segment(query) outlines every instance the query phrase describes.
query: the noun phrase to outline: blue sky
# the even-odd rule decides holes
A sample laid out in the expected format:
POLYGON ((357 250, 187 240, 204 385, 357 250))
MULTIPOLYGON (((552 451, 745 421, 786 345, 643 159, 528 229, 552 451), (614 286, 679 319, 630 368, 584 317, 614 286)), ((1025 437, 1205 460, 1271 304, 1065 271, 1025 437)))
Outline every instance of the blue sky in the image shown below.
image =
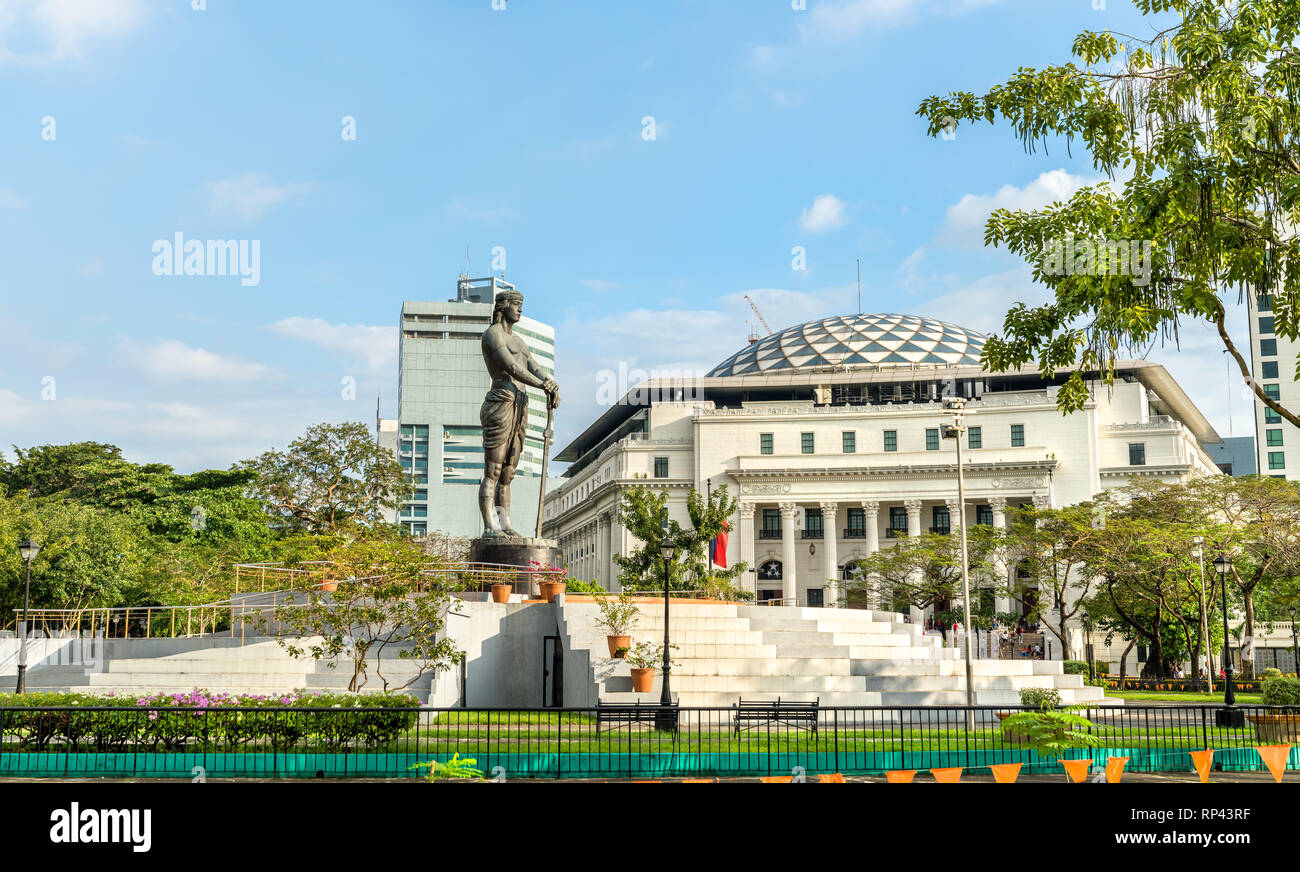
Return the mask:
MULTIPOLYGON (((559 376, 565 399, 556 425, 560 444, 592 420, 602 369, 708 368, 745 344, 751 294, 774 329, 855 307, 855 258, 862 258, 863 309, 932 315, 990 332, 1012 302, 1042 300, 1020 260, 981 246, 983 221, 992 207, 1042 205, 1095 178, 1091 166, 1059 145, 1028 156, 1006 126, 959 129, 954 140, 929 139, 914 109, 930 93, 985 89, 1021 67, 1064 61, 1075 33, 1088 28, 1147 34, 1152 27, 1120 0, 1000 0, 809 0, 804 11, 788 0, 659 0, 653 3, 511 0, 502 12, 491 1, 283 0, 144 0, 0 0, 0 330, 0 446, 93 439, 119 444, 132 459, 220 467, 289 441, 314 421, 372 420, 377 392, 387 417, 395 413, 397 316, 402 299, 447 299, 461 270, 486 275, 496 247, 505 249, 506 277, 526 294, 526 313, 556 326, 559 376), (261 281, 246 287, 237 276, 155 276, 153 244, 183 237, 258 241, 261 281), (792 269, 794 246, 806 251, 806 270, 792 269), (355 120, 355 140, 342 136, 345 115, 355 120)), ((1231 398, 1236 434, 1249 433, 1245 395, 1228 387, 1221 347, 1208 329, 1188 327, 1179 348, 1153 349, 1226 436, 1231 398)))

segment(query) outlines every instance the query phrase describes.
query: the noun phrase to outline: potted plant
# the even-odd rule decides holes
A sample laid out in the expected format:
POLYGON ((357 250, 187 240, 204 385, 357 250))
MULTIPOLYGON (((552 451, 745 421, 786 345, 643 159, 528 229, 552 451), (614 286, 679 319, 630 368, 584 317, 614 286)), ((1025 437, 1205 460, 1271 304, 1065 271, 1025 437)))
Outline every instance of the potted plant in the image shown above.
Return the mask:
POLYGON ((599 609, 599 616, 596 622, 597 626, 605 628, 607 632, 607 643, 611 657, 618 658, 624 656, 631 646, 631 638, 629 632, 639 618, 639 608, 627 592, 623 590, 615 601, 604 593, 593 593, 599 609))
POLYGON ((506 582, 494 582, 491 586, 492 601, 496 603, 508 603, 513 589, 513 585, 506 582))
POLYGON ((332 592, 336 590, 338 582, 334 570, 327 569, 322 572, 321 579, 315 586, 317 590, 325 592, 332 592))
MULTIPOLYGON (((1245 716, 1254 724, 1258 742, 1265 745, 1300 744, 1300 708, 1269 712, 1259 712, 1245 716)), ((1300 707, 1300 678, 1267 675, 1263 682, 1263 705, 1300 707)))
MULTIPOLYGON (((1042 757, 1054 760, 1059 759, 1068 750, 1098 746, 1102 741, 1092 732, 1096 726, 1088 719, 1071 711, 1072 707, 1053 707, 1049 699, 1036 711, 1024 711, 1008 714, 1002 721, 1004 737, 1015 744, 1033 751, 1042 757)), ((1059 703, 1059 694, 1053 691, 1042 691, 1054 695, 1059 703)), ((1023 699, 1028 690, 1021 693, 1023 699)))
MULTIPOLYGON (((1026 688, 1019 692, 1021 706, 1039 710, 1055 710, 1061 706, 1061 699, 1059 691, 1053 688, 1026 688)), ((1028 737, 1024 734, 1016 733, 1013 729, 1008 727, 1006 722, 1013 716, 1014 712, 997 712, 997 717, 1003 724, 1003 740, 1009 744, 1020 744, 1028 737)))
MULTIPOLYGON (((631 668, 632 687, 635 692, 643 693, 652 691, 654 679, 657 667, 662 663, 664 652, 663 646, 643 641, 633 646, 626 654, 626 659, 631 668)), ((670 648, 677 648, 673 644, 670 648)))
POLYGON ((553 602, 557 594, 562 594, 565 590, 564 572, 562 568, 551 566, 543 566, 539 561, 530 561, 529 566, 538 579, 539 596, 547 602, 553 602))

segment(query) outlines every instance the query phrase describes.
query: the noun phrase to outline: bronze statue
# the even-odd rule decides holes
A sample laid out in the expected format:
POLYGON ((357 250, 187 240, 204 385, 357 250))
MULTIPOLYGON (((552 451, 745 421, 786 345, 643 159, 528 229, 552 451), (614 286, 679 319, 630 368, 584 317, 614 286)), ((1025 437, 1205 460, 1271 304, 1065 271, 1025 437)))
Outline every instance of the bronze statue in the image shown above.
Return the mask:
POLYGON ((499 293, 495 300, 492 325, 481 335, 482 352, 492 383, 480 410, 485 458, 485 473, 479 488, 479 505, 484 524, 483 538, 521 537, 509 524, 510 485, 521 457, 525 437, 528 398, 524 386, 537 387, 547 394, 548 412, 559 405, 558 385, 542 371, 532 358, 523 339, 514 335, 512 328, 521 318, 523 295, 513 290, 499 293))

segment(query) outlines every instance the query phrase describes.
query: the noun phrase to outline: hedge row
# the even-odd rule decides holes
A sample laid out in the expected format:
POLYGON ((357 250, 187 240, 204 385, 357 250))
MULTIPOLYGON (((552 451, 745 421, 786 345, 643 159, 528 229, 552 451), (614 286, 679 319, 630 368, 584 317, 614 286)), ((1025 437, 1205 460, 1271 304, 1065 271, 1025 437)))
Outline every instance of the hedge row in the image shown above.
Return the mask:
POLYGON ((64 693, 0 694, 0 743, 16 742, 21 751, 41 751, 50 748, 104 752, 131 750, 172 751, 203 750, 226 751, 267 746, 274 751, 301 745, 332 748, 354 745, 366 748, 388 744, 418 723, 418 699, 404 695, 321 693, 299 692, 272 696, 215 694, 199 690, 186 694, 131 696, 64 693), (114 707, 108 711, 94 711, 93 707, 114 707), (53 712, 50 707, 71 707, 53 712))

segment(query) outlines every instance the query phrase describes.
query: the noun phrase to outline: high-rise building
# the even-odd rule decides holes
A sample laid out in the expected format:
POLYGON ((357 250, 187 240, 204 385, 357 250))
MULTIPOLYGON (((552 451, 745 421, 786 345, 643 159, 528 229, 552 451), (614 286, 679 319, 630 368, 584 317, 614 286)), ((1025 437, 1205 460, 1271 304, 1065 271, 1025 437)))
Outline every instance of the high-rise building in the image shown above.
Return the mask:
MULTIPOLYGON (((491 322, 495 296, 515 287, 495 277, 473 279, 459 278, 456 298, 445 302, 406 301, 402 304, 399 349, 399 398, 397 448, 398 461, 413 475, 412 489, 398 505, 397 520, 418 537, 437 530, 456 536, 476 536, 483 531, 476 493, 485 467, 479 411, 490 382, 482 357, 480 338, 491 322)), ((524 536, 534 536, 546 416, 545 394, 530 387, 525 445, 512 488, 512 525, 524 536)), ((536 364, 554 377, 554 329, 547 325, 524 316, 512 330, 526 342, 536 364)))
MULTIPOLYGON (((1253 377, 1265 393, 1289 409, 1300 408, 1300 385, 1295 378, 1297 343, 1275 333, 1271 297, 1266 294, 1248 294, 1248 303, 1253 377)), ((1255 401, 1256 442, 1260 474, 1295 480, 1300 479, 1300 431, 1262 403, 1255 401)))
POLYGON ((1223 437, 1222 443, 1203 443, 1202 447, 1214 461, 1219 470, 1227 475, 1238 477, 1254 475, 1258 472, 1255 442, 1253 435, 1243 437, 1223 437))

